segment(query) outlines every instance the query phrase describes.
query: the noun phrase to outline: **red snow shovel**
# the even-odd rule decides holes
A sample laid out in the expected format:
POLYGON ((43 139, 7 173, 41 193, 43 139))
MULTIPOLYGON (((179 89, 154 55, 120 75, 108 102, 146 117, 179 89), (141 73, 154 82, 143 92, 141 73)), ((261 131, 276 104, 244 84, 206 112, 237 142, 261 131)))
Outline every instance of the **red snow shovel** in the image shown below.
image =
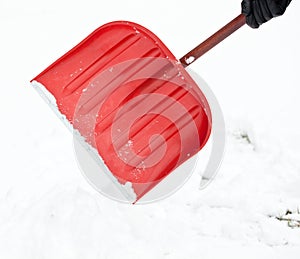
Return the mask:
POLYGON ((131 202, 136 202, 159 183, 175 169, 184 163, 200 151, 207 141, 211 133, 212 119, 209 105, 204 95, 195 82, 184 68, 192 63, 240 27, 245 24, 245 16, 241 14, 201 44, 181 58, 180 63, 158 37, 145 28, 135 23, 122 21, 113 22, 103 25, 38 75, 31 82, 46 99, 59 116, 64 118, 67 123, 83 141, 87 148, 92 151, 105 168, 106 173, 111 175, 117 185, 123 186, 130 185, 134 193, 131 202))

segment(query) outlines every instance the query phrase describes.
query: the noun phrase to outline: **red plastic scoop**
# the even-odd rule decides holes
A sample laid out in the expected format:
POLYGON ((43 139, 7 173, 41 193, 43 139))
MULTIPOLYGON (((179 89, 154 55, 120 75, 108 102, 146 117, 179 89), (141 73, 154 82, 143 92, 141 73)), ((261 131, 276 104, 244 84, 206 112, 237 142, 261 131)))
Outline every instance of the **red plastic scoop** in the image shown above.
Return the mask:
POLYGON ((210 108, 202 92, 184 68, 245 23, 245 16, 241 15, 234 20, 205 42, 186 55, 178 62, 174 56, 158 37, 145 28, 135 23, 122 21, 109 23, 96 30, 80 43, 51 65, 31 81, 35 85, 54 98, 57 111, 66 119, 91 148, 97 152, 108 171, 115 177, 120 185, 131 184, 136 196, 134 202, 138 200, 175 169, 199 151, 206 143, 210 135, 212 122, 210 108))

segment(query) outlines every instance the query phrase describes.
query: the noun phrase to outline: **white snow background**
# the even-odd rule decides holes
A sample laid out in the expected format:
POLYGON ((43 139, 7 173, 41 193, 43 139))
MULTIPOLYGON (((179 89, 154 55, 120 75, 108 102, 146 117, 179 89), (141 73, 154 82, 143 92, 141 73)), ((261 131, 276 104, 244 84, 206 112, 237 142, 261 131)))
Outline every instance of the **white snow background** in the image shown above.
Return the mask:
POLYGON ((169 198, 154 204, 136 206, 120 204, 102 196, 92 189, 81 174, 75 158, 72 143, 72 135, 28 83, 32 78, 99 26, 114 20, 129 20, 142 24, 158 35, 175 55, 179 58, 240 13, 240 0, 182 1, 177 0, 125 1, 118 0, 96 1, 31 0, 23 1, 0 0, 0 71, 1 159, 0 182, 0 259, 16 258, 29 259, 54 258, 58 259, 91 258, 290 258, 300 258, 300 227, 294 227, 298 221, 278 221, 276 217, 299 218, 300 198, 300 74, 300 29, 299 24, 300 2, 294 0, 283 17, 274 19, 256 31, 245 26, 197 61, 190 67, 205 79, 213 90, 223 108, 227 127, 227 149, 221 169, 215 181, 204 191, 199 190, 200 175, 195 173, 181 189, 169 198), (288 210, 291 214, 284 216, 288 210))

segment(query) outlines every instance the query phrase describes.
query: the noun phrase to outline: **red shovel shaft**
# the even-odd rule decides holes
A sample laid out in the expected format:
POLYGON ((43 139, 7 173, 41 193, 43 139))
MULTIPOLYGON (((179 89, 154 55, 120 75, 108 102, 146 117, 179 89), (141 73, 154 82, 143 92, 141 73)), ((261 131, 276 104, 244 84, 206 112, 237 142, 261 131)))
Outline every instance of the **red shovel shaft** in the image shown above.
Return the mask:
POLYGON ((238 16, 218 31, 203 42, 185 55, 180 59, 181 64, 185 67, 186 67, 195 61, 215 46, 241 27, 246 24, 246 18, 244 14, 241 14, 238 16))

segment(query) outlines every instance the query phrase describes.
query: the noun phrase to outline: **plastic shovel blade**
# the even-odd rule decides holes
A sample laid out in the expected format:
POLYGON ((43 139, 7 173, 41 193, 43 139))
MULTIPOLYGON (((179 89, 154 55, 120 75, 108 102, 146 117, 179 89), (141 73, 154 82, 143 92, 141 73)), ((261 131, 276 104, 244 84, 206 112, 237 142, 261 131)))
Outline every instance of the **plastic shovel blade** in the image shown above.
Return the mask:
POLYGON ((31 81, 44 96, 59 116, 64 118, 67 123, 82 140, 97 160, 104 165, 107 171, 121 187, 130 183, 135 194, 131 202, 135 202, 152 189, 175 169, 199 152, 208 140, 211 130, 211 114, 209 105, 204 95, 188 73, 169 50, 156 35, 140 25, 130 22, 119 21, 103 25, 72 49, 56 61, 31 81))

